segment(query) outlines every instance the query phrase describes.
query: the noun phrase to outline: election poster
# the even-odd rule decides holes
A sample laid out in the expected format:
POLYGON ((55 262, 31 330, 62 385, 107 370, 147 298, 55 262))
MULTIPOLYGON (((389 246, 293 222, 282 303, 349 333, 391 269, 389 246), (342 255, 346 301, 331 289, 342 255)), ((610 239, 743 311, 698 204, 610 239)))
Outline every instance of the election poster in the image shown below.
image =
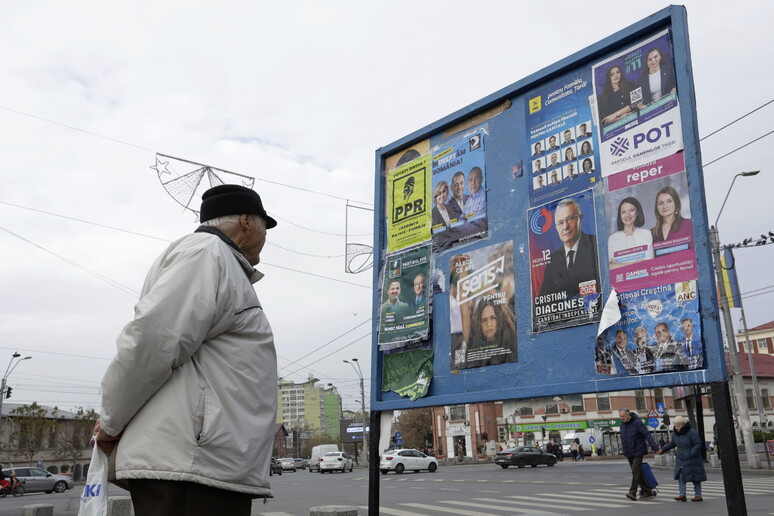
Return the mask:
POLYGON ((601 172, 603 177, 667 156, 683 149, 682 128, 678 102, 672 48, 668 30, 665 30, 592 66, 594 93, 591 99, 595 107, 600 143, 601 172))
POLYGON ((598 180, 598 155, 593 135, 592 115, 589 98, 593 93, 590 69, 583 68, 525 94, 526 108, 527 152, 531 181, 530 194, 531 206, 554 199, 562 198, 588 188, 598 180))
POLYGON ((622 319, 603 333, 604 345, 612 357, 613 366, 609 374, 636 375, 686 370, 702 369, 704 352, 701 334, 698 293, 695 279, 629 292, 619 293, 622 319))
POLYGON ((387 189, 387 251, 391 253, 430 240, 430 189, 431 181, 430 154, 413 160, 386 173, 387 189))
POLYGON ((452 371, 517 361, 513 241, 508 241, 452 256, 450 260, 450 286, 449 297, 450 301, 451 367, 452 371))
POLYGON ((409 342, 427 339, 430 323, 430 292, 431 248, 429 244, 387 256, 385 261, 381 295, 382 303, 380 309, 379 334, 378 339, 380 350, 388 350, 399 347, 409 342))
POLYGON ((405 164, 429 153, 430 151, 430 143, 429 139, 425 139, 407 148, 405 148, 385 158, 385 171, 388 172, 399 166, 405 165, 405 164))
POLYGON ((698 277, 687 180, 683 152, 675 154, 605 178, 607 193, 605 197, 608 230, 607 249, 611 284, 617 291, 636 290, 663 284, 695 279, 698 277))
POLYGON ((540 332, 595 322, 599 319, 601 287, 599 277, 595 215, 593 195, 590 189, 575 195, 528 210, 529 244, 533 323, 533 332, 540 332))
POLYGON ((488 232, 485 161, 485 132, 479 128, 473 132, 443 142, 433 148, 432 159, 432 236, 433 250, 437 252, 486 237, 488 232))

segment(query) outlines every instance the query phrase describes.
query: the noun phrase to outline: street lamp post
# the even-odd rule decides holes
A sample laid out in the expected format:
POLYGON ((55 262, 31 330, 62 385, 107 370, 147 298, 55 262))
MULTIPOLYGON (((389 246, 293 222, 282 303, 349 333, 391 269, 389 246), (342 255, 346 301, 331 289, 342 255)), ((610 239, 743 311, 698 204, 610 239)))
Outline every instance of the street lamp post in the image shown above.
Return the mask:
MULTIPOLYGON (((736 346, 736 341, 733 329, 733 325, 725 289, 721 289, 719 301, 720 308, 723 314, 732 372, 731 379, 739 416, 739 423, 742 429, 742 436, 748 460, 748 464, 752 467, 760 467, 755 460, 755 445, 751 427, 750 418, 745 396, 744 382, 736 346)), ((718 285, 722 285, 723 281, 719 237, 717 227, 718 222, 736 179, 741 176, 746 177, 756 175, 760 171, 752 171, 748 172, 742 172, 735 175, 724 199, 714 225, 710 229, 710 240, 718 285)))
POLYGON ((6 396, 7 383, 7 379, 16 367, 21 361, 31 359, 31 356, 27 356, 23 358, 19 358, 22 356, 17 352, 15 352, 10 360, 5 373, 0 384, 0 422, 2 419, 2 409, 3 401, 6 396))
POLYGON ((350 364, 358 375, 360 380, 361 402, 362 435, 362 440, 363 446, 362 457, 363 463, 367 465, 368 461, 368 455, 366 452, 366 413, 365 408, 364 385, 364 380, 359 362, 357 358, 353 358, 351 362, 347 360, 343 360, 344 363, 350 364))

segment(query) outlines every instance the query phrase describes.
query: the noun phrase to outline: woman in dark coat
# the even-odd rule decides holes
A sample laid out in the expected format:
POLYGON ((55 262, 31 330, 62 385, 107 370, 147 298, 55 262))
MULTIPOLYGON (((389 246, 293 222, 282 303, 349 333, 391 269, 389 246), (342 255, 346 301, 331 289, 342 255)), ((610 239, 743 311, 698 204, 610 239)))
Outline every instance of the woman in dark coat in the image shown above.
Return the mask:
POLYGON ((702 444, 697 433, 685 418, 679 416, 674 419, 674 428, 671 441, 661 448, 658 453, 662 454, 669 449, 676 448, 674 477, 678 482, 679 494, 674 499, 678 501, 687 501, 686 490, 686 482, 693 482, 695 495, 691 501, 698 502, 703 500, 701 494, 701 482, 707 480, 701 453, 702 444))

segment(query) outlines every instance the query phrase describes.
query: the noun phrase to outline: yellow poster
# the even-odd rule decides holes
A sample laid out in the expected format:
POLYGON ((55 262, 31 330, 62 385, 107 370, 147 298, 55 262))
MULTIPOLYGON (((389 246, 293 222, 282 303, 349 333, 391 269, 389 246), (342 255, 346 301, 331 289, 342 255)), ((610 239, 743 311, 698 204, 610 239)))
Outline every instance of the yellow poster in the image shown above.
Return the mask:
POLYGON ((431 236, 431 205, 430 201, 431 173, 431 155, 427 154, 388 172, 386 177, 387 185, 387 252, 391 253, 429 240, 431 236))

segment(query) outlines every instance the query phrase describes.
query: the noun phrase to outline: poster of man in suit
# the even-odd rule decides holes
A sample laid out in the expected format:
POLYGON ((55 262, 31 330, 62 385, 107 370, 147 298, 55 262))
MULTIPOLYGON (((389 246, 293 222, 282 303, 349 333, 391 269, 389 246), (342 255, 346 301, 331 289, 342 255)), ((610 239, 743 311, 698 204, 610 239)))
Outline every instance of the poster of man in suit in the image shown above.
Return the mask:
POLYGON ((531 284, 533 312, 533 331, 537 332, 590 323, 598 320, 600 312, 599 301, 601 290, 599 278, 598 253, 593 195, 590 190, 528 210, 531 284))

